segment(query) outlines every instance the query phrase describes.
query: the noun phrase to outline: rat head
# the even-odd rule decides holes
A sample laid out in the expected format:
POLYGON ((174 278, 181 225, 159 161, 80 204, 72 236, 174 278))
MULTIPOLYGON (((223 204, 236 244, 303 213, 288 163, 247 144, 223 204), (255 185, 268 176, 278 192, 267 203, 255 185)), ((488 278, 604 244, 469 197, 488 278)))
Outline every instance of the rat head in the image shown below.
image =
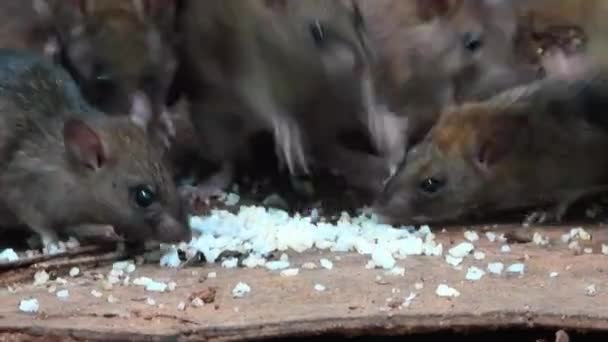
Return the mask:
POLYGON ((370 47, 362 14, 354 1, 314 0, 309 1, 289 0, 265 0, 265 5, 274 13, 286 18, 288 26, 300 43, 298 49, 309 52, 304 54, 319 60, 324 73, 330 80, 343 86, 360 78, 363 72, 367 71, 373 55, 370 47))
POLYGON ((427 57, 432 57, 430 61, 436 69, 453 76, 477 64, 502 63, 500 59, 509 58, 513 51, 513 41, 517 27, 516 15, 514 7, 510 0, 418 0, 417 5, 419 17, 427 22, 414 29, 413 38, 421 50, 423 55, 427 57))
POLYGON ((136 0, 130 1, 113 1, 77 0, 53 2, 48 0, 48 6, 39 6, 39 12, 48 19, 57 34, 53 39, 57 42, 57 47, 46 52, 55 53, 80 86, 86 99, 104 112, 127 112, 130 104, 129 97, 137 91, 144 91, 153 102, 155 112, 161 110, 176 68, 176 61, 170 41, 172 27, 173 9, 169 1, 136 0))
POLYGON ((142 241, 151 240, 170 243, 190 240, 191 233, 187 223, 187 215, 177 192, 166 156, 166 147, 158 137, 156 126, 151 121, 151 109, 143 94, 133 100, 134 105, 130 116, 106 117, 90 123, 75 119, 67 120, 64 125, 63 135, 68 165, 73 172, 79 187, 72 196, 75 202, 74 215, 78 216, 78 208, 81 208, 80 219, 91 223, 112 225, 117 233, 132 241, 142 241))
POLYGON ((500 206, 500 202, 506 198, 515 181, 513 171, 508 165, 515 165, 513 158, 517 148, 525 144, 524 140, 528 135, 528 118, 523 115, 499 114, 497 108, 481 104, 466 104, 457 108, 453 108, 443 113, 439 122, 429 133, 425 139, 409 151, 403 165, 387 183, 383 193, 375 205, 376 211, 388 221, 395 224, 428 223, 454 220, 476 213, 477 207, 500 206))

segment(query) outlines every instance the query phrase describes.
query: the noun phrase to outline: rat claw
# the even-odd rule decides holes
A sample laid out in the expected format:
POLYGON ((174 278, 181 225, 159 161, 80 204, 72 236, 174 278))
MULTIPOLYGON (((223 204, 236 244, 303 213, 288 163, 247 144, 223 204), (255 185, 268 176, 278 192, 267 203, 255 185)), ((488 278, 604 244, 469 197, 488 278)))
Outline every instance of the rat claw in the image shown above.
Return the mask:
POLYGON ((528 215, 525 220, 523 224, 530 225, 538 224, 555 223, 560 223, 562 220, 567 210, 568 206, 563 204, 559 204, 554 208, 547 210, 543 210, 535 211, 528 215))
POLYGON ((38 232, 42 246, 42 251, 44 255, 53 255, 58 254, 64 251, 62 247, 58 237, 55 232, 44 229, 37 229, 36 231, 38 232))
POLYGON ((197 203, 207 203, 211 198, 220 196, 233 180, 234 176, 234 168, 232 164, 227 163, 222 166, 221 170, 211 176, 200 184, 195 186, 191 185, 183 185, 178 188, 181 197, 192 207, 197 203))
POLYGON ((273 127, 277 154, 279 158, 279 164, 280 168, 287 166, 289 173, 293 175, 301 171, 306 174, 310 173, 302 142, 301 132, 296 123, 289 119, 282 119, 280 120, 275 120, 273 127))
POLYGON ((548 217, 548 213, 544 211, 534 211, 525 218, 524 223, 525 225, 529 225, 542 224, 546 222, 548 217))

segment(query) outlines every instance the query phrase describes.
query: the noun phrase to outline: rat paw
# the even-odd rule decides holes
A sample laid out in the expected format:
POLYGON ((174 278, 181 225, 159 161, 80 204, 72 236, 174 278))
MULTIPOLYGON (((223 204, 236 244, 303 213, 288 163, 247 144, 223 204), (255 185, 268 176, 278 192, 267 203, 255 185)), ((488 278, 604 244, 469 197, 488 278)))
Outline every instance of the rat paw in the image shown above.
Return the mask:
POLYGON ((64 252, 64 251, 58 243, 52 242, 51 243, 45 244, 45 246, 43 249, 43 254, 46 255, 56 255, 60 253, 64 252))
POLYGON ((66 251, 66 247, 64 243, 62 243, 57 239, 48 240, 48 238, 45 242, 45 237, 42 237, 43 247, 42 251, 44 255, 56 255, 62 253, 66 251))
POLYGON ((207 203, 212 198, 221 196, 226 188, 231 184, 234 178, 234 165, 226 163, 219 171, 208 178, 200 184, 196 185, 183 185, 178 188, 179 196, 192 206, 197 203, 207 203))
POLYGON ((524 225, 528 225, 541 224, 545 223, 548 219, 550 214, 546 211, 535 211, 526 216, 526 217, 524 221, 524 225))
POLYGON ((223 189, 207 184, 202 184, 197 186, 188 185, 184 185, 179 187, 178 191, 182 199, 192 207, 194 207, 196 203, 208 203, 211 198, 218 197, 223 193, 223 189))
POLYGON ((40 246, 44 255, 55 255, 66 251, 65 245, 60 242, 58 237, 56 233, 52 231, 44 229, 36 229, 39 238, 40 246))
POLYGON ((301 131, 296 122, 290 119, 281 119, 274 120, 273 126, 275 142, 277 151, 276 152, 279 159, 279 163, 281 168, 286 166, 290 174, 295 175, 302 171, 306 175, 310 174, 310 171, 303 144, 303 139, 301 131))
POLYGON ((405 156, 405 152, 407 149, 407 137, 408 119, 400 117, 393 113, 383 106, 379 106, 374 111, 368 114, 368 128, 377 151, 388 160, 389 165, 399 165, 405 156))
POLYGON ((561 223, 562 219, 566 212, 567 207, 561 206, 563 205, 559 205, 553 209, 547 210, 541 210, 535 211, 528 215, 524 221, 524 225, 546 224, 551 223, 561 223))

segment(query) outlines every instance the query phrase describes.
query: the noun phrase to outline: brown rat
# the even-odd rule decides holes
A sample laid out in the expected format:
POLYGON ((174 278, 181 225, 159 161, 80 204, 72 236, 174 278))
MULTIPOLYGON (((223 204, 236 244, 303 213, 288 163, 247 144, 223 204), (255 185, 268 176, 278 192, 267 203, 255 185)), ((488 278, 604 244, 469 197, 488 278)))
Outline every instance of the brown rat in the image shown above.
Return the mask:
POLYGON ((608 160, 605 155, 608 144, 608 121, 605 117, 605 109, 608 104, 608 73, 588 70, 574 77, 552 77, 510 90, 483 102, 463 104, 446 111, 424 140, 409 151, 404 165, 388 183, 381 199, 375 209, 389 221, 401 223, 426 223, 457 220, 476 214, 490 215, 505 210, 513 210, 555 204, 552 215, 533 215, 535 219, 543 220, 550 219, 560 220, 570 205, 583 196, 604 190, 608 184, 608 160))
POLYGON ((370 31, 370 38, 377 48, 378 61, 376 71, 376 84, 379 94, 389 110, 408 118, 408 138, 412 144, 421 139, 436 121, 438 115, 447 105, 473 98, 484 98, 515 85, 523 84, 535 79, 536 75, 530 71, 530 66, 523 65, 515 58, 514 38, 519 24, 514 5, 511 1, 499 0, 424 0, 414 1, 382 0, 359 2, 370 31))
POLYGON ((50 36, 46 52, 54 55, 76 80, 88 102, 105 112, 112 113, 127 112, 131 105, 130 98, 135 92, 142 91, 151 99, 155 113, 159 116, 164 109, 165 101, 177 67, 177 61, 174 49, 175 38, 173 34, 175 9, 174 1, 134 0, 125 1, 121 0, 33 0, 36 9, 40 16, 41 26, 46 26, 50 36))
POLYGON ((64 70, 39 56, 11 50, 0 50, 0 133, 0 200, 14 215, 18 223, 25 224, 40 235, 45 246, 55 242, 61 232, 80 225, 112 225, 117 233, 132 241, 156 240, 170 242, 189 240, 191 234, 184 209, 178 196, 167 164, 163 158, 166 148, 148 126, 152 116, 150 106, 143 94, 136 95, 131 115, 107 116, 89 106, 83 99, 76 84, 64 70))
POLYGON ((236 155, 246 150, 244 143, 251 132, 263 129, 273 132, 279 156, 292 174, 309 173, 315 149, 332 139, 335 128, 343 124, 367 127, 367 108, 373 104, 373 95, 364 93, 371 91, 364 80, 370 78, 368 64, 372 54, 367 45, 362 19, 357 7, 348 2, 326 0, 308 1, 286 0, 247 0, 215 2, 185 1, 180 22, 183 35, 182 66, 188 79, 187 91, 192 103, 192 120, 205 141, 203 145, 209 155, 226 164, 224 170, 228 170, 236 155))

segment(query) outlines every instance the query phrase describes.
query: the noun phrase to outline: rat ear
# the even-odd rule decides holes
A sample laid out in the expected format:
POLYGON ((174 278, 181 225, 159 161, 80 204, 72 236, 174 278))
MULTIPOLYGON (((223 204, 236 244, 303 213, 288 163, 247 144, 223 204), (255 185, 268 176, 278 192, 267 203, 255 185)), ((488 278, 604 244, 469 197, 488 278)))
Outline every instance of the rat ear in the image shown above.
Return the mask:
POLYGON ((440 17, 446 17, 451 15, 459 5, 460 0, 416 0, 417 14, 420 20, 427 21, 440 17))
POLYGON ((63 134, 65 148, 68 155, 88 168, 94 170, 101 168, 107 160, 107 155, 102 142, 97 132, 80 119, 69 119, 64 123, 63 134))
POLYGON ((528 132, 529 120, 526 115, 513 115, 503 113, 495 115, 491 114, 487 121, 488 125, 477 133, 477 142, 475 154, 475 163, 478 168, 485 172, 487 172, 498 162, 508 155, 515 144, 515 139, 525 139, 528 132))

